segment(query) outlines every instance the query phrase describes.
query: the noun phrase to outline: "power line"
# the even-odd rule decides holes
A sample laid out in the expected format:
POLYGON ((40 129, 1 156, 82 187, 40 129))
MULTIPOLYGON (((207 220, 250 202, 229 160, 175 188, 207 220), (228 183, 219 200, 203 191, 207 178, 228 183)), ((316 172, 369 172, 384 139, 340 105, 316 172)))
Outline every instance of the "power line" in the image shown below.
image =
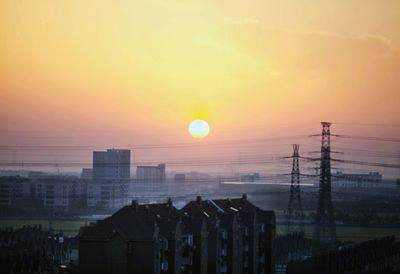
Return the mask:
MULTIPOLYGON (((303 138, 307 138, 307 135, 298 135, 296 136, 287 136, 267 138, 257 138, 238 140, 230 140, 218 142, 210 143, 205 142, 200 144, 198 143, 181 143, 159 144, 153 144, 129 146, 124 146, 125 149, 130 149, 134 150, 141 149, 157 149, 168 148, 193 147, 220 146, 235 145, 256 144, 260 143, 281 141, 288 140, 295 140, 303 138)), ((83 151, 89 150, 104 149, 100 146, 86 145, 81 145, 77 146, 71 145, 69 146, 63 145, 5 145, 0 145, 0 150, 53 150, 76 150, 74 151, 85 150, 83 151)))
POLYGON ((389 138, 381 137, 369 136, 351 135, 333 135, 333 136, 341 138, 355 139, 358 140, 377 141, 386 142, 400 142, 400 138, 389 138))
POLYGON ((339 159, 331 159, 331 160, 336 162, 354 164, 359 165, 372 166, 390 168, 400 168, 400 165, 398 164, 377 163, 369 162, 357 161, 353 160, 339 159))

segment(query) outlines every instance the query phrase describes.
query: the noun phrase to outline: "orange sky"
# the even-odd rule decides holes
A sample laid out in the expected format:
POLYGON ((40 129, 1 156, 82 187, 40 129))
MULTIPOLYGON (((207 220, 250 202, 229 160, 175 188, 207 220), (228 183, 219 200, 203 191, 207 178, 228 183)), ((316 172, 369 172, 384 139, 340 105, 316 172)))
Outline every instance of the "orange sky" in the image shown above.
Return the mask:
MULTIPOLYGON (((119 146, 134 143, 191 141, 186 129, 189 121, 198 118, 208 119, 211 127, 210 141, 274 135, 308 134, 321 131, 318 121, 325 120, 337 122, 383 124, 400 124, 400 1, 393 0, 299 1, 257 1, 211 0, 195 1, 173 0, 119 1, 80 0, 58 1, 27 1, 1 0, 0 6, 0 125, 3 132, 0 141, 5 144, 70 143, 113 145, 119 146)), ((386 127, 376 132, 376 128, 362 127, 356 129, 359 134, 399 136, 399 127, 386 127)), ((352 128, 347 126, 343 131, 350 132, 352 128)))

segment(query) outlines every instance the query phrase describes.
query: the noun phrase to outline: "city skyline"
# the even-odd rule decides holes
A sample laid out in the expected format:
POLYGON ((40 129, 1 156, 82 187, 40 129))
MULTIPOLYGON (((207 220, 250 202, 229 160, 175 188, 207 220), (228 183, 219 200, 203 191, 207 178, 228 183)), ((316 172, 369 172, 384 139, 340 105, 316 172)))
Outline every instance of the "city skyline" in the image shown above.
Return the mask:
POLYGON ((0 272, 4 273, 203 274, 209 273, 254 274, 353 273, 399 273, 400 266, 400 0, 280 0, 67 0, 42 0, 30 1, 0 0, 0 272))
MULTIPOLYGON (((331 121, 334 134, 398 138, 400 134, 399 102, 400 38, 400 4, 395 1, 348 1, 341 3, 315 1, 294 5, 289 1, 254 1, 247 3, 236 1, 137 1, 112 3, 87 0, 45 3, 2 1, 0 12, 1 29, 4 34, 0 39, 0 128, 1 162, 19 166, 35 161, 56 163, 82 162, 89 165, 92 149, 127 148, 135 151, 133 163, 175 162, 179 160, 193 162, 208 159, 230 162, 251 161, 261 153, 270 157, 290 155, 292 143, 299 143, 306 154, 318 148, 319 143, 305 136, 319 133, 319 121, 331 121), (188 131, 189 122, 197 119, 206 119, 211 129, 207 137, 200 140, 193 139, 188 131), (37 150, 42 146, 84 147, 81 149, 37 150)), ((367 157, 367 153, 351 156, 353 160, 392 163, 398 163, 398 142, 378 142, 351 140, 332 140, 332 147, 343 152, 349 149, 379 151, 391 157, 367 157)), ((389 176, 398 176, 398 171, 385 169, 389 176)), ((228 163, 225 172, 233 168, 228 163)), ((260 171, 261 165, 254 168, 260 171)))

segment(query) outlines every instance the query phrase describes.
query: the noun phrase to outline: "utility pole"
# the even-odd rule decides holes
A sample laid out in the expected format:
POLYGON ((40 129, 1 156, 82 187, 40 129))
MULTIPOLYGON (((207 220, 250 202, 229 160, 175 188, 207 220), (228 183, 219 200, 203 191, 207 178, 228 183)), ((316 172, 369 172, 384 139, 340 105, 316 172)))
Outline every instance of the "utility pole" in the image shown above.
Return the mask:
POLYGON ((320 175, 318 205, 315 222, 313 240, 324 245, 333 245, 336 241, 336 230, 334 216, 334 211, 331 198, 331 159, 330 154, 331 150, 330 145, 330 129, 331 123, 327 122, 321 122, 322 126, 321 160, 320 167, 320 175))
POLYGON ((304 214, 302 209, 301 196, 300 180, 299 157, 299 144, 293 144, 293 159, 291 177, 290 193, 288 206, 287 219, 287 233, 296 232, 304 232, 304 214))

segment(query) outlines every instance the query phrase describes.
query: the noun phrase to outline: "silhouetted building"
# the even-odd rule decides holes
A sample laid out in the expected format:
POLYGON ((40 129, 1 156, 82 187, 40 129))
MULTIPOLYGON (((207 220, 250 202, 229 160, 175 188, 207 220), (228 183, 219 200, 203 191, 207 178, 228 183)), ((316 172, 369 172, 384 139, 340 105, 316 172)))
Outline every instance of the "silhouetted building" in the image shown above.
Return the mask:
POLYGON ((201 196, 178 211, 169 199, 167 203, 140 205, 134 200, 130 206, 125 206, 110 217, 82 229, 80 233, 80 269, 82 273, 225 273, 274 273, 266 268, 266 262, 271 262, 265 256, 272 256, 271 250, 267 250, 272 242, 268 237, 274 235, 275 216, 272 212, 264 211, 252 205, 244 195, 241 199, 209 200, 202 201, 201 196))
POLYGON ((245 256, 249 256, 249 269, 258 269, 259 273, 273 273, 274 268, 273 255, 273 248, 276 228, 275 219, 275 215, 273 211, 268 211, 260 209, 248 201, 245 193, 242 198, 232 199, 224 199, 212 200, 224 213, 235 214, 239 214, 239 223, 243 229, 242 228, 242 233, 244 233, 244 240, 245 256), (249 244, 248 248, 246 248, 246 244, 249 244))
POLYGON ((273 211, 264 211, 255 206, 248 201, 245 194, 243 197, 238 199, 227 199, 207 200, 203 201, 199 196, 196 201, 189 203, 180 210, 192 216, 207 216, 209 237, 208 244, 208 273, 219 273, 223 271, 231 273, 273 273, 274 267, 272 259, 273 241, 275 234, 275 216, 273 211))
POLYGON ((82 228, 80 234, 80 269, 82 273, 175 273, 191 273, 193 262, 193 235, 184 225, 177 209, 173 207, 171 200, 164 204, 139 205, 135 200, 130 206, 125 206, 110 217, 88 227, 82 228))
POLYGON ((184 249, 184 254, 188 254, 192 253, 193 262, 191 268, 187 267, 183 273, 192 273, 207 274, 207 259, 208 261, 207 244, 208 235, 207 228, 207 223, 204 216, 198 218, 184 214, 182 214, 182 220, 186 229, 192 234, 192 238, 186 238, 187 245, 185 251, 184 249), (189 244, 192 242, 192 245, 189 244))
POLYGON ((131 162, 130 160, 131 154, 130 150, 120 149, 109 149, 106 151, 93 151, 93 179, 109 179, 113 180, 130 179, 130 166, 131 162))
POLYGON ((225 235, 222 234, 222 230, 220 226, 221 223, 220 220, 211 208, 208 210, 205 208, 210 206, 207 201, 203 201, 199 195, 195 201, 189 202, 186 206, 181 209, 181 211, 184 215, 191 216, 195 218, 206 218, 208 236, 207 243, 207 273, 221 273, 221 266, 223 263, 223 258, 224 256, 221 251, 222 247, 223 239, 225 235), (212 210, 212 213, 209 211, 212 210))

